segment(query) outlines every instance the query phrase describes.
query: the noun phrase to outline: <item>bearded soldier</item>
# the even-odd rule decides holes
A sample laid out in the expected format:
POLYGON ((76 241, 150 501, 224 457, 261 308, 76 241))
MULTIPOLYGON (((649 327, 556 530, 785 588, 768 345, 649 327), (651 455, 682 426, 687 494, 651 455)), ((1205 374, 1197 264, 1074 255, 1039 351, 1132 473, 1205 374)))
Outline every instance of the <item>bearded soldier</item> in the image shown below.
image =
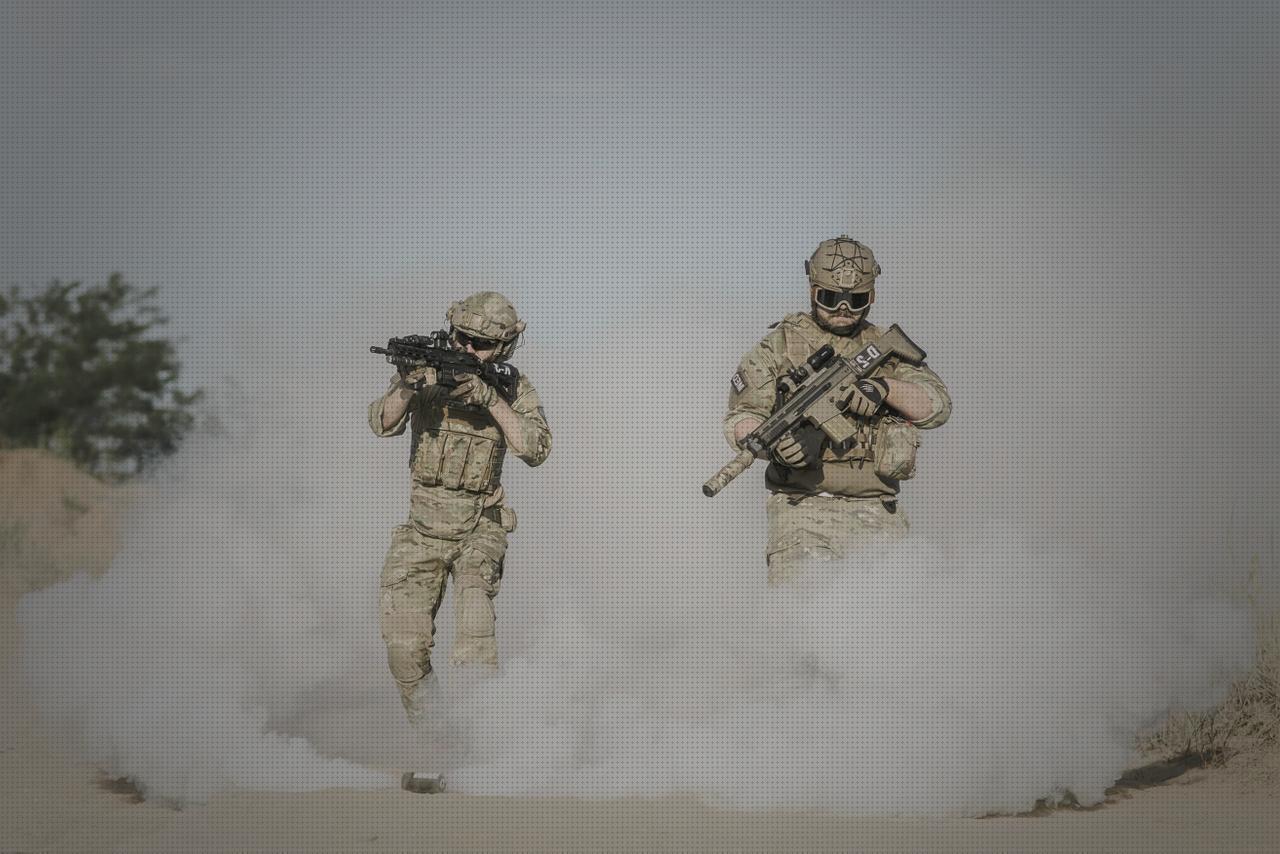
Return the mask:
MULTIPOLYGON (((478 376, 468 374, 456 387, 445 388, 433 367, 400 368, 386 392, 369 406, 369 426, 378 437, 397 436, 411 428, 410 470, 412 483, 408 521, 394 529, 381 575, 381 627, 391 671, 409 719, 441 751, 443 718, 430 658, 438 609, 441 605, 448 577, 452 576, 457 632, 450 659, 452 665, 497 665, 494 599, 499 592, 508 534, 516 529, 516 514, 506 505, 500 478, 508 449, 531 467, 541 464, 550 452, 551 436, 536 390, 522 373, 508 400, 478 376)), ((497 292, 481 292, 453 304, 448 313, 450 346, 488 363, 507 361, 526 327, 509 301, 497 292)), ((401 783, 412 791, 437 791, 444 783, 437 775, 406 773, 401 783)))
MULTIPOLYGON (((770 584, 792 579, 806 560, 839 558, 875 538, 898 539, 905 535, 908 523, 898 504, 899 483, 913 476, 920 431, 941 426, 951 414, 951 399, 941 379, 921 361, 915 364, 897 356, 887 359, 856 384, 845 411, 858 422, 853 437, 836 445, 818 427, 806 426, 785 434, 771 450, 766 482, 769 490, 767 564, 770 584)), ((821 242, 805 266, 810 288, 811 311, 788 315, 743 359, 732 379, 728 412, 724 421, 725 436, 736 449, 778 406, 778 380, 798 367, 823 346, 830 345, 838 356, 852 357, 883 333, 866 320, 881 270, 869 248, 845 235, 821 242)))

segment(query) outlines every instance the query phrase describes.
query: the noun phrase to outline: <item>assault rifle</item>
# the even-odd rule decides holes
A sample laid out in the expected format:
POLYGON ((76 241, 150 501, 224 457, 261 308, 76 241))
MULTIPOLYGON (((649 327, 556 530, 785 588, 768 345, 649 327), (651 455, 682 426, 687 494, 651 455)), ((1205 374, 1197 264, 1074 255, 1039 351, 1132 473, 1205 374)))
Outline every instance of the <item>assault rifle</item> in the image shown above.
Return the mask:
POLYGON ((742 440, 743 451, 701 487, 706 497, 713 497, 752 464, 756 458, 765 456, 785 434, 807 424, 819 428, 835 443, 846 442, 856 431, 858 423, 846 410, 857 382, 894 354, 913 363, 922 363, 926 355, 895 323, 880 338, 849 358, 836 356, 831 344, 823 346, 801 365, 778 380, 778 391, 785 399, 766 420, 742 440))
POLYGON ((447 388, 453 388, 460 384, 466 375, 476 375, 494 387, 502 398, 509 403, 514 402, 519 376, 518 370, 508 362, 483 362, 471 354, 452 348, 448 331, 439 330, 428 335, 413 335, 390 339, 386 348, 371 346, 369 352, 385 355, 386 361, 405 374, 421 366, 434 367, 438 373, 438 384, 447 388))

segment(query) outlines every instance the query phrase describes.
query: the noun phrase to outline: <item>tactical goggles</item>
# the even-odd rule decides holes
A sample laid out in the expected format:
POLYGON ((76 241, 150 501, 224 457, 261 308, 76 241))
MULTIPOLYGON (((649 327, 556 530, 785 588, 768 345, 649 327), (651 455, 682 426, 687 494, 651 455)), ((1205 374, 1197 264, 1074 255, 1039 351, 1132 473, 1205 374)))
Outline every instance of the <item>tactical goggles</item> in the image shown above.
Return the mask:
POLYGON ((492 350, 498 348, 502 342, 497 340, 483 338, 470 335, 455 327, 452 334, 458 346, 464 349, 469 345, 476 351, 483 351, 492 350))
POLYGON ((826 309, 834 311, 842 305, 846 305, 849 310, 857 311, 866 308, 870 301, 870 291, 857 292, 833 290, 815 286, 815 293, 814 298, 817 304, 826 309))

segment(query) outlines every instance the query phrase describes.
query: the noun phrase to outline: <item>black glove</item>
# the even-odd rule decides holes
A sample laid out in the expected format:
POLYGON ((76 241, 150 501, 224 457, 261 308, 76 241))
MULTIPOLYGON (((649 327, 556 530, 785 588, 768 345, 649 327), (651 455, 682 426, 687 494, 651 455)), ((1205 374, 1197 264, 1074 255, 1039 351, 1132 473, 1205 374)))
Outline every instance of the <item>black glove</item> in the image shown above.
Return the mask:
POLYGON ((778 464, 792 468, 810 468, 820 459, 824 434, 818 429, 805 425, 783 435, 770 451, 772 459, 778 464))

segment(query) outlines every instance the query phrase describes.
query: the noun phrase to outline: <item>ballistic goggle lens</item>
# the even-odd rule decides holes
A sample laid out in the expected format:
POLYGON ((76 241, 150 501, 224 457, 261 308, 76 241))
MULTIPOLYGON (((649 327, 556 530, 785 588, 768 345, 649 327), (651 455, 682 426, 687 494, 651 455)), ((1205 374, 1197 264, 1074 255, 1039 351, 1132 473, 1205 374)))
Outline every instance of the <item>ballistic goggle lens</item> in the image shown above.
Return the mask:
POLYGON ((854 292, 831 290, 817 287, 815 300, 819 305, 829 310, 836 310, 842 303, 847 305, 850 310, 858 311, 864 308, 869 304, 870 292, 854 292))
POLYGON ((460 346, 464 348, 470 344, 476 351, 496 349, 500 343, 499 341, 471 336, 460 330, 455 329, 454 334, 455 338, 460 346))

